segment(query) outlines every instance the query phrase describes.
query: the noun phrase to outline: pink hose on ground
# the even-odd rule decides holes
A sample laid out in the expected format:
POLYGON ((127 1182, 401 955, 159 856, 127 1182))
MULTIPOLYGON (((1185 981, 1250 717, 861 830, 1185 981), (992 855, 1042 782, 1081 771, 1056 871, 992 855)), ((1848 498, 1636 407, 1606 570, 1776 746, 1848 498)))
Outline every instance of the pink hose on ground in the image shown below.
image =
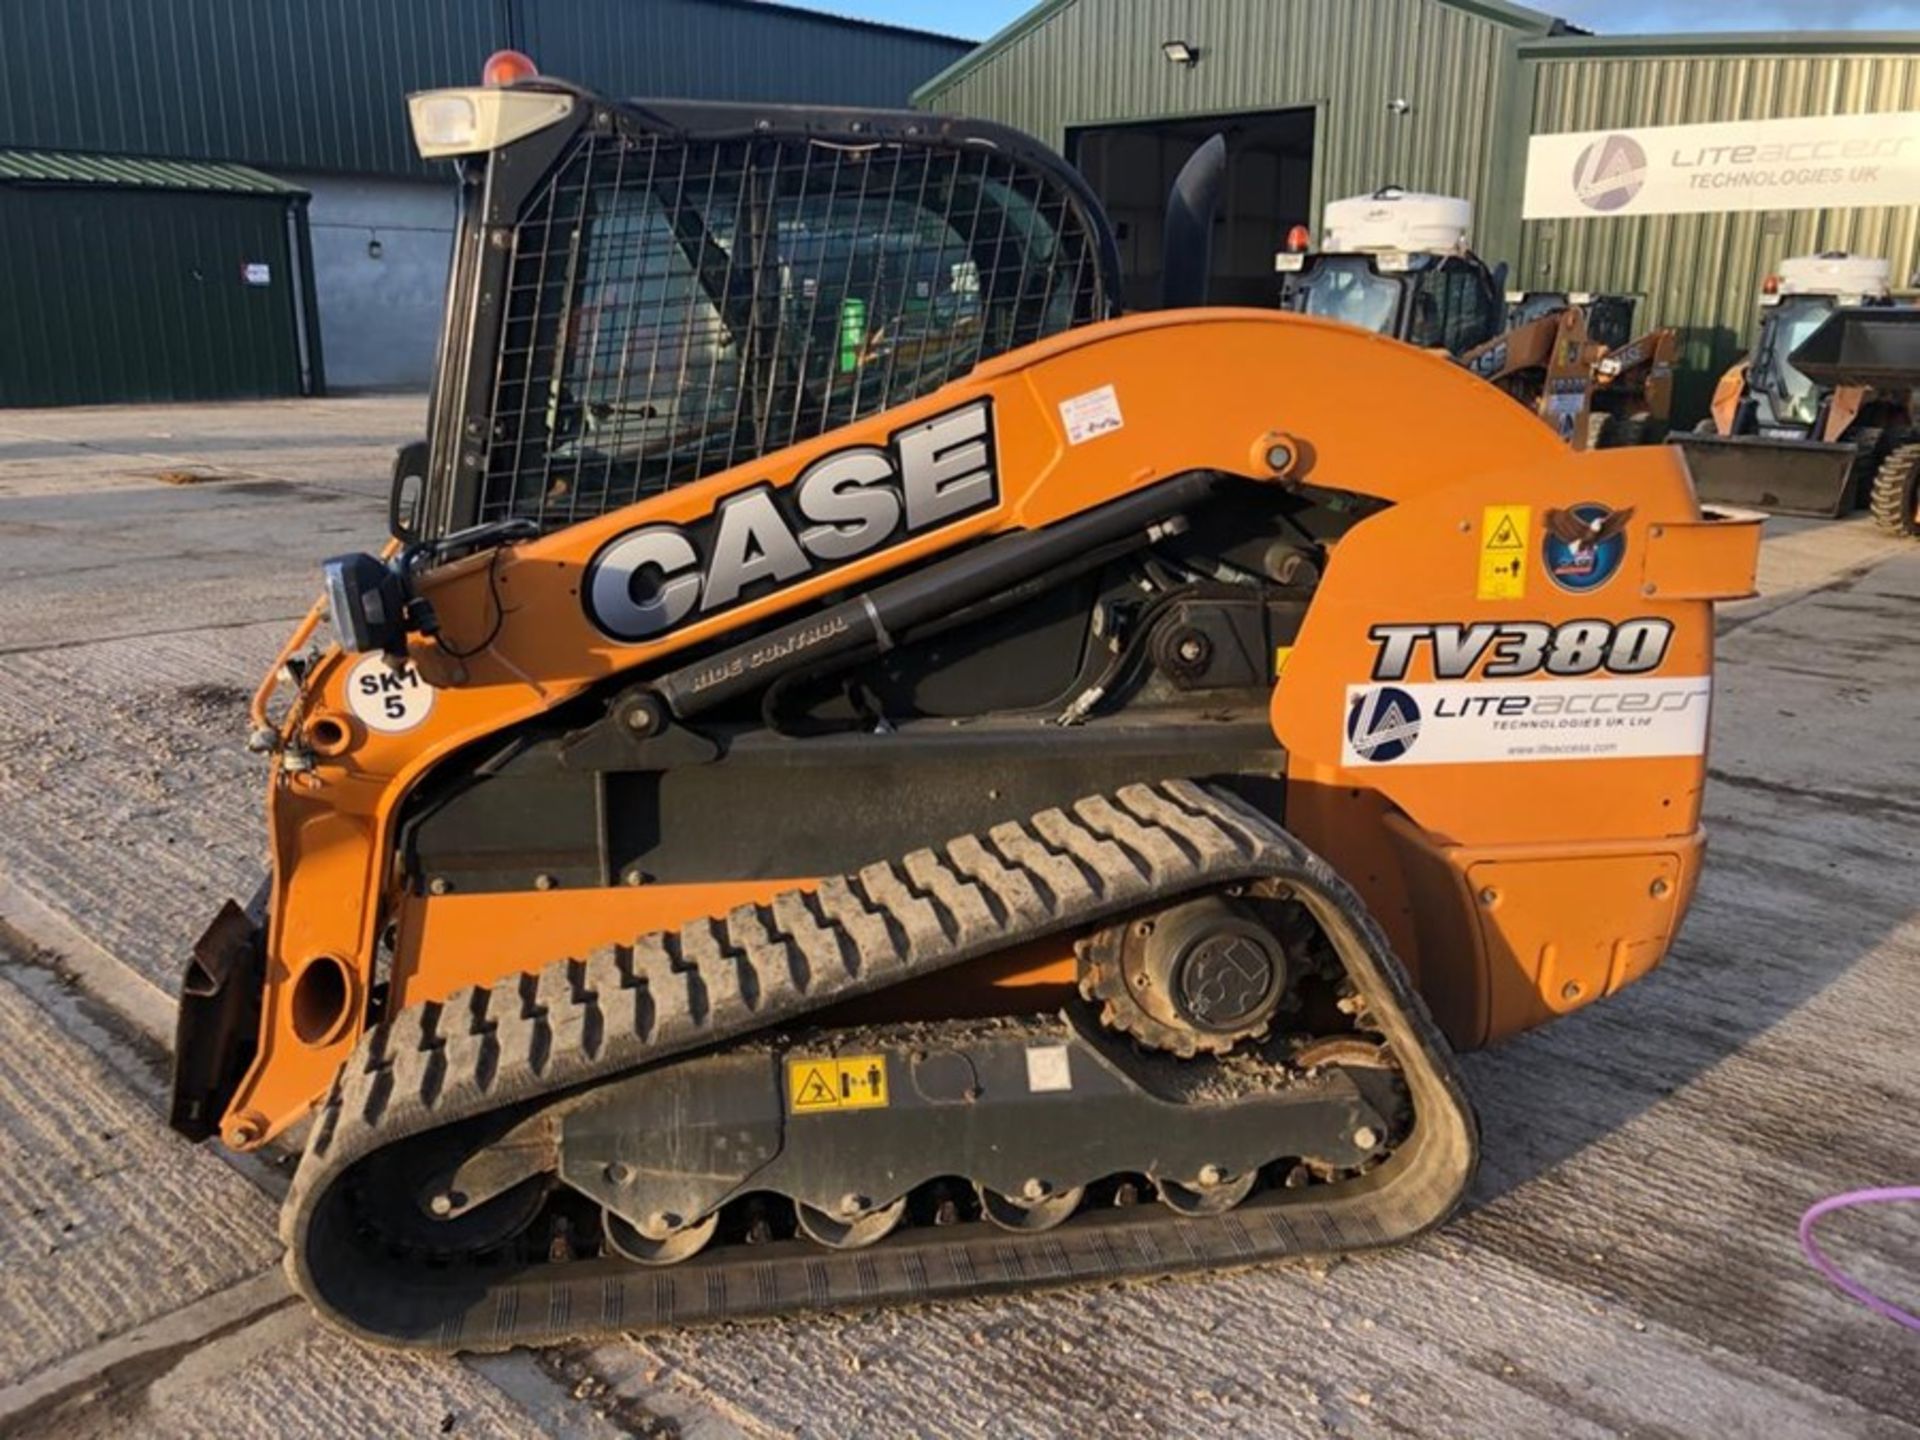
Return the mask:
POLYGON ((1837 1288, 1875 1312, 1910 1329, 1920 1331, 1920 1317, 1878 1296, 1844 1273, 1818 1249, 1813 1233, 1815 1222, 1832 1211, 1879 1203, 1920 1202, 1920 1186, 1861 1189, 1833 1196, 1818 1202, 1805 1212, 1798 1227, 1799 1242, 1808 1262, 1837 1288))

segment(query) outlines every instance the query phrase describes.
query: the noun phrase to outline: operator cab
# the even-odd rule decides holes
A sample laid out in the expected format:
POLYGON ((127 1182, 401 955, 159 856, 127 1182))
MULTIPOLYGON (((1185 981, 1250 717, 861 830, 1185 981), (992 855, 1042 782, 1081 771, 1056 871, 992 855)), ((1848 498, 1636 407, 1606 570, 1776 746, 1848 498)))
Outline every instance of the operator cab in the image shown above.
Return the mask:
POLYGON ((1281 308, 1332 319, 1428 349, 1440 349, 1457 356, 1494 337, 1504 329, 1502 279, 1467 247, 1473 212, 1467 200, 1388 187, 1373 194, 1331 202, 1325 208, 1323 249, 1311 253, 1305 227, 1296 227, 1275 264, 1281 278, 1281 308))
POLYGON ((1588 339, 1611 350, 1621 347, 1634 337, 1633 324, 1636 302, 1634 296, 1576 291, 1507 291, 1506 327, 1510 332, 1536 320, 1570 309, 1579 309, 1585 313, 1585 332, 1588 339))
POLYGON ((1839 307, 1891 305, 1891 266, 1888 260, 1835 251, 1783 260, 1777 273, 1765 281, 1760 299, 1764 314, 1747 375, 1747 393, 1740 404, 1752 413, 1739 416, 1733 433, 1755 433, 1774 438, 1804 439, 1818 422, 1824 397, 1819 385, 1788 362, 1788 356, 1839 307))

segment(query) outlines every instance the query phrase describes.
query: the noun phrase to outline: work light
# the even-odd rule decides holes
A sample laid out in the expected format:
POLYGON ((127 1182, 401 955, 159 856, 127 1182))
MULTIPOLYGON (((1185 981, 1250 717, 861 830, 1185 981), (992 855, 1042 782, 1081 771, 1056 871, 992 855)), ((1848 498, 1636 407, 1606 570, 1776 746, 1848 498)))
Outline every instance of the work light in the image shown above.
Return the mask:
POLYGON ((323 562, 324 587, 332 622, 339 644, 349 652, 362 653, 381 651, 393 654, 405 653, 407 630, 404 590, 398 573, 372 555, 358 553, 334 557, 323 562))
POLYGON ((429 159, 484 152, 515 141, 563 120, 572 110, 575 98, 560 91, 511 88, 539 76, 533 61, 519 52, 510 50, 494 53, 483 67, 483 87, 428 91, 409 97, 408 105, 416 146, 423 158, 429 159))

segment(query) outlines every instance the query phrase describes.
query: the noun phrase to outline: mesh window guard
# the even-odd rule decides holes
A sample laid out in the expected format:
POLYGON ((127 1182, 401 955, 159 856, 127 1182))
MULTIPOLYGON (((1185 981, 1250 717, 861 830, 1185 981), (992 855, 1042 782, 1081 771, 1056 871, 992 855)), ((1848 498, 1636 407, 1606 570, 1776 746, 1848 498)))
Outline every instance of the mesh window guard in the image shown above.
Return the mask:
POLYGON ((696 138, 584 132, 525 206, 514 234, 477 521, 529 516, 550 529, 586 519, 826 432, 932 391, 993 356, 1106 315, 1098 239, 1059 178, 991 146, 885 142, 850 145, 805 138, 696 138))

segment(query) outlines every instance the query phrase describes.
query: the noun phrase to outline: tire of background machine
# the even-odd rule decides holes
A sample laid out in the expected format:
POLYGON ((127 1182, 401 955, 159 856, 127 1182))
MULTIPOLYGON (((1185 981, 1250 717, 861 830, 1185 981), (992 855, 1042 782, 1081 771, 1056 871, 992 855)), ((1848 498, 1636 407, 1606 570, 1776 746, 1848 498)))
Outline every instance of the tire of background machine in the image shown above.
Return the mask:
POLYGON ((1880 426, 1860 426, 1853 432, 1852 443, 1855 449, 1855 458, 1849 470, 1851 493, 1849 509, 1865 506, 1871 507, 1873 488, 1877 478, 1879 468, 1891 447, 1886 444, 1886 436, 1880 426))
POLYGON ((1637 422, 1640 428, 1640 438, 1638 444, 1657 445, 1665 442, 1670 432, 1671 427, 1667 421, 1646 415, 1637 422))
POLYGON ((1718 434, 1717 425, 1713 418, 1709 416, 1698 421, 1693 428, 1693 433, 1705 435, 1718 434))
POLYGON ((1606 447, 1609 443, 1607 436, 1613 417, 1603 412, 1592 412, 1588 415, 1587 426, 1586 449, 1591 450, 1606 447))
POLYGON ((1920 520, 1916 519, 1915 511, 1920 502, 1920 442, 1910 442, 1888 452, 1875 473, 1869 496, 1869 506, 1876 526, 1890 533, 1909 536, 1920 534, 1920 520))

